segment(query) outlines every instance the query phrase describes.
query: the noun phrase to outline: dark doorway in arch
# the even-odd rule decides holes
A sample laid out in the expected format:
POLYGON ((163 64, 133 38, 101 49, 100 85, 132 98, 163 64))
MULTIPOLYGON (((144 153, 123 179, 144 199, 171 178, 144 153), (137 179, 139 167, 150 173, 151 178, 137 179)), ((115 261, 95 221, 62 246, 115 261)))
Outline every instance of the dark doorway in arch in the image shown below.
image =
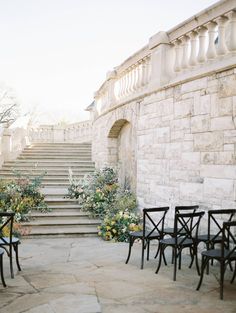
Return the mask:
POLYGON ((129 186, 133 192, 136 188, 136 139, 135 130, 132 126, 132 124, 125 119, 120 119, 115 122, 111 128, 109 132, 108 138, 110 138, 113 149, 115 149, 116 156, 113 156, 113 159, 116 159, 119 172, 119 179, 120 183, 124 186, 129 186))

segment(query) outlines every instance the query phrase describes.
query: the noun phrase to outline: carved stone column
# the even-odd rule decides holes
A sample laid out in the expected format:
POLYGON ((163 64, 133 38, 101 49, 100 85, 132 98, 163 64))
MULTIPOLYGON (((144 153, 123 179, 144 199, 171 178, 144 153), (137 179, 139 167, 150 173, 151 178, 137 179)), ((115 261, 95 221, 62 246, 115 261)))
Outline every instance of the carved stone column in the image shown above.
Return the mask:
POLYGON ((177 72, 181 71, 181 60, 182 52, 181 41, 179 40, 177 40, 173 42, 175 49, 175 58, 174 71, 177 72))
POLYGON ((205 27, 201 27, 198 29, 199 39, 199 50, 198 54, 197 59, 199 63, 204 63, 206 59, 206 35, 207 29, 205 27))
POLYGON ((232 11, 228 14, 229 20, 230 37, 229 39, 228 50, 234 52, 232 51, 236 51, 236 11, 232 11))
POLYGON ((218 25, 218 39, 217 54, 220 55, 225 55, 227 52, 227 48, 225 40, 225 32, 226 22, 229 20, 224 16, 222 16, 218 18, 217 17, 216 21, 218 25))
POLYGON ((189 65, 191 66, 195 66, 197 63, 197 43, 198 33, 195 31, 191 31, 193 32, 189 33, 190 41, 190 52, 189 65))
POLYGON ((214 22, 210 22, 206 24, 206 26, 208 30, 208 36, 209 40, 208 47, 206 55, 208 59, 214 59, 216 56, 215 37, 216 39, 216 28, 217 24, 214 22))
POLYGON ((189 37, 186 35, 180 38, 181 39, 182 47, 182 56, 181 67, 182 69, 186 69, 188 66, 188 51, 189 41, 189 37))

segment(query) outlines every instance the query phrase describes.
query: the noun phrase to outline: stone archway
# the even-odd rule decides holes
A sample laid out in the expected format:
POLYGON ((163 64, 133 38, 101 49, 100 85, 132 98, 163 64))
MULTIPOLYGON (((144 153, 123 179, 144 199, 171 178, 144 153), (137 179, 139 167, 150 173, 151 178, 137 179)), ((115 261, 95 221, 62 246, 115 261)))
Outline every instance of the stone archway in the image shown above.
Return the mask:
POLYGON ((131 123, 125 119, 119 119, 114 123, 110 129, 108 136, 110 149, 110 154, 111 160, 116 160, 116 164, 119 170, 119 180, 122 186, 128 185, 134 192, 136 188, 136 158, 135 154, 136 148, 136 137, 134 133, 134 129, 131 123))

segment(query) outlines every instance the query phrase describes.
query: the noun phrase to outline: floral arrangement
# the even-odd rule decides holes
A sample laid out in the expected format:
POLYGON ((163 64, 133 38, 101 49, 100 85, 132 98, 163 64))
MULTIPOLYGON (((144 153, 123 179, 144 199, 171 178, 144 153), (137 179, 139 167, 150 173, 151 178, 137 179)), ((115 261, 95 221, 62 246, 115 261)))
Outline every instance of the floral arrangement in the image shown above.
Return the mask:
POLYGON ((37 210, 44 211, 42 212, 48 211, 48 207, 44 201, 44 197, 39 189, 41 185, 42 179, 45 174, 32 178, 28 177, 30 176, 22 175, 16 172, 17 178, 13 180, 0 180, 0 212, 15 212, 15 221, 19 222, 28 220, 28 215, 32 209, 37 210))
POLYGON ((110 240, 119 241, 123 242, 128 240, 128 236, 130 231, 137 231, 141 230, 141 226, 139 225, 140 219, 138 215, 136 214, 127 210, 123 211, 120 211, 117 213, 113 215, 105 217, 99 229, 98 235, 100 236, 106 240, 110 240))
POLYGON ((102 221, 97 234, 106 240, 121 241, 127 241, 129 231, 140 230, 139 221, 140 223, 140 217, 136 212, 137 203, 135 195, 130 191, 128 187, 123 188, 119 185, 117 172, 114 169, 106 167, 100 170, 95 170, 95 172, 85 176, 82 180, 77 180, 73 178, 73 174, 71 170, 69 170, 69 175, 70 185, 68 191, 68 197, 77 199, 81 205, 82 210, 87 212, 94 217, 99 217, 102 221))

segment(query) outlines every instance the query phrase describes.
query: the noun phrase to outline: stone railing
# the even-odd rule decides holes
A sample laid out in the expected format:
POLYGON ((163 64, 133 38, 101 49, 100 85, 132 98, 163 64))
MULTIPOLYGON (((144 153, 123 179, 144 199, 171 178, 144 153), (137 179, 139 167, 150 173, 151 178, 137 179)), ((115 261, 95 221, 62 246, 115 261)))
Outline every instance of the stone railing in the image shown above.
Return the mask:
POLYGON ((13 128, 4 127, 0 129, 0 167, 2 166, 3 162, 13 160, 17 158, 17 157, 21 152, 29 143, 27 129, 23 127, 19 127, 13 128))
POLYGON ((122 64, 107 74, 106 80, 100 88, 95 94, 95 117, 127 102, 132 101, 166 87, 185 81, 224 69, 235 67, 236 61, 236 0, 222 0, 177 26, 167 32, 160 32, 150 38, 149 44, 133 55, 122 64))
POLYGON ((29 128, 28 131, 29 139, 31 143, 38 142, 90 142, 92 138, 92 126, 90 121, 84 121, 64 126, 54 125, 42 125, 36 128, 29 128))

